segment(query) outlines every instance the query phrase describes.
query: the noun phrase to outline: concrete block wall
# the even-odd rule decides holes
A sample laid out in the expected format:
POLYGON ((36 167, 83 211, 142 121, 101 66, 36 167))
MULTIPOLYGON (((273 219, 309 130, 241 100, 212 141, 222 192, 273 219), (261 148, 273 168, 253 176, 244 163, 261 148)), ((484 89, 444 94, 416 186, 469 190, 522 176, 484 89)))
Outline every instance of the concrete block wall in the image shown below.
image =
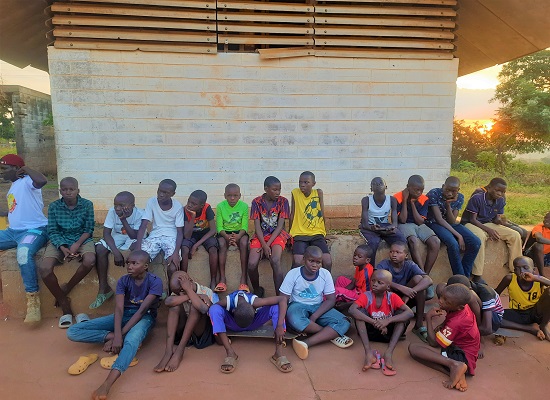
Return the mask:
POLYGON ((82 195, 93 200, 98 211, 108 209, 117 191, 129 190, 136 194, 138 206, 155 194, 158 181, 170 177, 178 183, 176 198, 185 202, 191 190, 204 189, 213 205, 222 200, 225 184, 232 182, 240 184, 244 202, 249 202, 263 191, 263 179, 273 174, 282 181, 283 195, 289 196, 303 170, 315 171, 318 187, 324 190, 328 218, 335 216, 356 227, 360 211, 360 200, 369 190, 370 179, 381 175, 387 180, 390 192, 401 190, 412 173, 424 175, 427 189, 440 185, 449 172, 455 92, 458 60, 418 60, 303 57, 262 61, 257 54, 234 53, 211 55, 55 49, 49 46, 49 66, 57 148, 59 177, 71 175, 80 180, 82 195))

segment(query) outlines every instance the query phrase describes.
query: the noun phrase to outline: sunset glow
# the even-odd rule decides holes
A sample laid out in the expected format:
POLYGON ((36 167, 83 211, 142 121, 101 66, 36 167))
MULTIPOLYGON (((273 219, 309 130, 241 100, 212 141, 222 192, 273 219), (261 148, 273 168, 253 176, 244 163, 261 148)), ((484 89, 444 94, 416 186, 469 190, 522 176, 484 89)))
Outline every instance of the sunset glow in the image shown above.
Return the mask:
POLYGON ((463 76, 457 79, 457 84, 458 88, 463 89, 484 90, 491 89, 495 89, 498 84, 497 76, 501 69, 501 65, 497 65, 468 75, 463 76))

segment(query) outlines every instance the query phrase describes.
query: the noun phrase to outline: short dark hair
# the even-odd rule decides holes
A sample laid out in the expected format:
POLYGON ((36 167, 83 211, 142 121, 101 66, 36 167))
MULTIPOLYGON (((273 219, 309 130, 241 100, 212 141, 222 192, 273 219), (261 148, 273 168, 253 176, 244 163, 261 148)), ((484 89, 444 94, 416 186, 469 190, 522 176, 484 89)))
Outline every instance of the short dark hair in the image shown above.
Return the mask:
POLYGON ((359 249, 365 252, 367 257, 368 258, 372 259, 374 253, 372 248, 367 244, 358 245, 356 249, 359 249))
POLYGON ((243 301, 244 302, 239 302, 233 311, 233 316, 235 321, 240 328, 245 328, 251 325, 254 319, 255 315, 255 310, 251 304, 243 301))
POLYGON ((121 191, 123 192, 119 192, 115 197, 115 200, 117 197, 125 200, 126 202, 134 204, 135 202, 135 197, 131 192, 125 191, 121 191))
POLYGON ((409 249, 407 243, 406 243, 402 241, 396 241, 390 245, 390 248, 395 245, 396 245, 400 246, 404 248, 406 253, 409 253, 409 249))
POLYGON ((315 180, 315 176, 313 172, 309 171, 305 171, 300 174, 300 178, 302 176, 310 176, 313 180, 314 182, 315 180))
POLYGON ((471 297, 470 290, 464 285, 460 283, 454 283, 456 284, 447 285, 444 290, 444 294, 448 299, 454 306, 458 307, 466 305, 470 301, 471 297))
POLYGON ((306 256, 321 257, 322 257, 322 251, 319 247, 315 246, 308 246, 305 251, 303 257, 304 255, 304 259, 306 256))
POLYGON ((70 183, 74 184, 78 189, 78 181, 76 178, 72 177, 65 177, 60 180, 60 186, 65 183, 70 183))
POLYGON ((159 187, 162 184, 166 184, 171 186, 172 187, 174 192, 176 191, 177 187, 177 186, 176 182, 171 179, 164 179, 159 183, 159 187))
POLYGON ((195 199, 199 200, 200 204, 202 204, 206 203, 207 197, 207 193, 201 190, 194 190, 190 195, 190 197, 197 198, 195 199))
POLYGON ((229 183, 231 184, 226 185, 225 190, 226 191, 233 189, 238 189, 240 192, 240 188, 237 184, 233 183, 229 183))
POLYGON ((494 178, 490 181, 488 186, 491 187, 493 187, 497 185, 507 186, 507 182, 504 179, 497 177, 495 178, 494 178))
POLYGON ((472 288, 471 283, 469 279, 465 276, 463 275, 458 274, 451 276, 447 281, 447 285, 458 284, 462 284, 468 288, 472 288))
POLYGON ((137 249, 132 251, 131 252, 128 257, 135 256, 140 257, 138 258, 145 259, 147 263, 148 262, 150 261, 150 255, 146 251, 137 249))
POLYGON ((418 175, 413 175, 411 176, 410 176, 407 183, 408 185, 423 186, 425 185, 424 179, 422 176, 418 175))
POLYGON ((274 176, 268 176, 264 181, 264 188, 269 187, 276 184, 280 184, 281 183, 279 179, 274 176))
POLYGON ((454 185, 460 186, 460 180, 458 177, 454 176, 449 176, 445 181, 445 185, 453 186, 454 185))

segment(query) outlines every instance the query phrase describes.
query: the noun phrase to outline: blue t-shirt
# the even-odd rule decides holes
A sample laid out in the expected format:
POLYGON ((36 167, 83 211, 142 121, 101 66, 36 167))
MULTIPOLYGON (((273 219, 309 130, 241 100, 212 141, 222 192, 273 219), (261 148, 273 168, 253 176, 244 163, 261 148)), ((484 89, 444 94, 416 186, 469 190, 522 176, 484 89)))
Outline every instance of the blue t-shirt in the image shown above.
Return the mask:
POLYGON ((380 262, 376 267, 376 269, 381 269, 389 271, 392 275, 392 282, 404 286, 406 286, 409 281, 416 275, 427 275, 417 264, 410 260, 405 260, 403 267, 399 271, 395 270, 389 259, 385 259, 380 262))
POLYGON ((226 302, 226 310, 230 312, 234 310, 237 306, 239 297, 243 297, 246 302, 252 305, 257 297, 259 297, 255 295, 241 290, 237 291, 235 291, 227 295, 226 302))
MULTIPOLYGON (((436 223, 435 217, 434 217, 432 209, 433 206, 437 206, 440 210, 442 216, 445 221, 447 217, 447 211, 446 200, 443 196, 443 192, 442 188, 434 188, 427 193, 428 201, 428 207, 429 207, 427 220, 432 223, 436 223)), ((452 211, 456 210, 460 211, 463 205, 464 201, 464 196, 462 193, 458 193, 457 200, 450 204, 452 211)))
POLYGON ((468 202, 468 203, 461 219, 461 224, 470 223, 472 214, 476 214, 479 222, 483 224, 491 222, 499 215, 504 215, 504 207, 506 203, 503 197, 492 201, 488 199, 487 193, 479 193, 473 195, 468 202))
POLYGON ((124 294, 124 309, 133 309, 137 311, 147 296, 151 294, 157 296, 149 308, 149 314, 156 319, 159 300, 162 295, 163 288, 162 285, 162 280, 154 274, 147 272, 145 277, 140 286, 136 285, 135 280, 128 274, 123 276, 118 280, 116 290, 116 295, 124 294))

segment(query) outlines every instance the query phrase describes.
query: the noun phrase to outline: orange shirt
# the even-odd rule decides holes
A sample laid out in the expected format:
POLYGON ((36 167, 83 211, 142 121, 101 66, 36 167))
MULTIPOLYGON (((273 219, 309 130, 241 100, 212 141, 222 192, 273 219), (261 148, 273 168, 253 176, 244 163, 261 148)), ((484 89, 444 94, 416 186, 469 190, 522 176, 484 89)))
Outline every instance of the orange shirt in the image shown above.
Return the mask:
POLYGON ((372 275, 374 268, 369 262, 361 271, 359 266, 356 266, 355 271, 354 278, 356 282, 355 285, 357 290, 361 293, 366 292, 364 291, 370 290, 370 278, 372 275))
MULTIPOLYGON (((542 223, 537 225, 533 228, 531 234, 534 239, 536 233, 541 233, 543 238, 548 239, 550 239, 550 229, 546 228, 542 223)), ((543 249, 544 254, 546 254, 550 253, 550 245, 548 244, 544 244, 544 251, 543 249)))

